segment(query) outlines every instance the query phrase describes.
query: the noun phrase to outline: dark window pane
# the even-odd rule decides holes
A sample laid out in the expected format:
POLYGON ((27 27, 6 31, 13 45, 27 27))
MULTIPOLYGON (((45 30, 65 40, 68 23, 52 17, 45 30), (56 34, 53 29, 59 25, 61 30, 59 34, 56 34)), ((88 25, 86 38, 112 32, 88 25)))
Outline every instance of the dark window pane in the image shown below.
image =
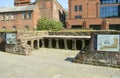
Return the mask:
POLYGON ((76 19, 82 18, 82 16, 80 15, 76 15, 75 18, 76 19))
POLYGON ((13 26, 13 30, 16 31, 16 26, 13 26))
POLYGON ((100 9, 100 17, 104 17, 102 18, 109 17, 119 17, 119 7, 117 6, 101 6, 100 9))
POLYGON ((82 5, 79 5, 79 11, 82 11, 82 5))
POLYGON ((31 19, 32 13, 30 12, 28 12, 28 19, 31 19))
POLYGON ((27 17, 26 12, 23 12, 22 15, 22 19, 26 19, 27 17))
POLYGON ((117 7, 113 7, 113 11, 116 12, 118 11, 118 8, 117 7))
POLYGON ((100 0, 101 4, 113 4, 117 3, 117 0, 100 0))
POLYGON ((118 0, 118 3, 120 3, 120 0, 118 0))
POLYGON ((78 6, 76 6, 78 5, 74 6, 74 10, 77 11, 78 11, 78 6))
POLYGON ((6 27, 4 26, 3 25, 2 30, 6 30, 6 27))
POLYGON ((25 26, 25 30, 28 31, 29 30, 29 26, 25 26))

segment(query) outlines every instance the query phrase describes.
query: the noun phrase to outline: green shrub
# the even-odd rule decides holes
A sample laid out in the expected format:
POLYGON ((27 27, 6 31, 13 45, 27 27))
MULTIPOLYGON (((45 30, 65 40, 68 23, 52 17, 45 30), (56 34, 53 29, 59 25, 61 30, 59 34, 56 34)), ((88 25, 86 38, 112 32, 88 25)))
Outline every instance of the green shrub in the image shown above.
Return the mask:
POLYGON ((57 31, 62 29, 63 28, 63 24, 60 22, 58 22, 54 20, 49 18, 43 17, 44 18, 40 18, 38 21, 37 26, 37 30, 48 30, 57 31))

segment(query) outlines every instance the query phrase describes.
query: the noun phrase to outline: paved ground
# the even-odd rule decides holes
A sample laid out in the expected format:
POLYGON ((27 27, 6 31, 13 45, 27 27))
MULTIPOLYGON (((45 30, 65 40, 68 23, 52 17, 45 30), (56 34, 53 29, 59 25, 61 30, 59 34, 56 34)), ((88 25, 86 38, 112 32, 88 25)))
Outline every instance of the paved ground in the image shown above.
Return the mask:
POLYGON ((0 52, 0 78, 120 78, 120 69, 116 68, 112 68, 106 67, 95 66, 80 64, 71 63, 70 60, 76 55, 78 51, 61 50, 47 49, 40 49, 32 52, 34 53, 30 56, 25 56, 17 55, 6 53, 0 52))

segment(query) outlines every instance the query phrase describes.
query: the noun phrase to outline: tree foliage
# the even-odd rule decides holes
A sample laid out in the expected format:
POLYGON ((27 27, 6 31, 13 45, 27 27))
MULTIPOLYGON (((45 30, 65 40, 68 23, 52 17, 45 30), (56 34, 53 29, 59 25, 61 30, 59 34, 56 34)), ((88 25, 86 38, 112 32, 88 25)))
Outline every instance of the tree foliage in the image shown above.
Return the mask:
POLYGON ((50 30, 54 31, 61 30, 63 28, 63 24, 60 22, 58 22, 54 20, 49 18, 43 17, 44 18, 40 18, 38 21, 37 26, 37 30, 50 30))

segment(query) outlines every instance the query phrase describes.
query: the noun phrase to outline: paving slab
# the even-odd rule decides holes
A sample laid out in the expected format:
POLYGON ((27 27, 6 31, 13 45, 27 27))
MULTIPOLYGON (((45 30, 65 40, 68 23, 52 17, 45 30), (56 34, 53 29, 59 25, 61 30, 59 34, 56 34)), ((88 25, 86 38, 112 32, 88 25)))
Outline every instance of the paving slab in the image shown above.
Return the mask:
POLYGON ((49 49, 41 48, 41 49, 33 51, 31 56, 25 56, 12 54, 1 52, 0 53, 0 78, 120 78, 120 69, 118 68, 103 67, 99 66, 87 65, 83 64, 71 63, 71 61, 70 60, 76 56, 79 51, 64 50, 56 49, 49 49), (69 60, 65 60, 68 59, 69 57, 69 60))

